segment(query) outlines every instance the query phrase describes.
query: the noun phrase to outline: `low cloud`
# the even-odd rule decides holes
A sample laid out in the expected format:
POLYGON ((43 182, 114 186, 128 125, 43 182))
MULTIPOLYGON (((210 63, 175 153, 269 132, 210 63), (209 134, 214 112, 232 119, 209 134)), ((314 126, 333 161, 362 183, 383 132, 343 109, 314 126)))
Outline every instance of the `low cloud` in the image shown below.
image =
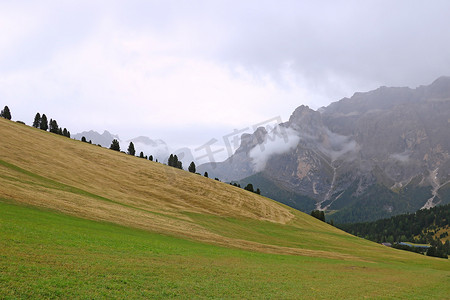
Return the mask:
POLYGON ((390 155, 390 158, 394 160, 398 161, 402 163, 408 163, 410 159, 410 153, 406 151, 402 153, 395 153, 390 155))
POLYGON ((328 130, 326 132, 327 138, 326 143, 322 143, 319 147, 320 150, 331 158, 332 161, 334 161, 345 156, 348 158, 352 159, 354 154, 355 154, 361 149, 357 142, 351 139, 350 137, 337 134, 328 130))
POLYGON ((254 172, 259 172, 264 169, 269 158, 274 155, 279 155, 285 153, 290 150, 296 147, 300 141, 300 137, 296 131, 290 128, 276 126, 273 131, 267 134, 263 143, 255 146, 251 151, 250 149, 249 155, 252 160, 254 167, 254 172))

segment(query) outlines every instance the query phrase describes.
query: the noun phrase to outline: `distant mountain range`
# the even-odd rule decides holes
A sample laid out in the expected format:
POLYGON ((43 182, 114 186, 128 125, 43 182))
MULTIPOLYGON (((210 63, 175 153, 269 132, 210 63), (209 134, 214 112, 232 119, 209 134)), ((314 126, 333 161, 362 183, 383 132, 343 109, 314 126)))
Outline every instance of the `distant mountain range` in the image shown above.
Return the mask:
POLYGON ((315 111, 305 106, 300 106, 294 111, 289 120, 273 129, 259 128, 252 134, 242 134, 240 148, 225 162, 200 165, 198 170, 227 181, 238 181, 242 184, 250 183, 262 189, 262 194, 306 212, 316 209, 326 210, 328 217, 336 222, 353 222, 374 220, 450 202, 450 77, 441 77, 429 85, 413 89, 406 87, 381 87, 373 91, 355 94, 315 111))
POLYGON ((80 133, 78 133, 72 136, 74 139, 81 140, 83 136, 84 137, 85 137, 87 141, 92 141, 93 144, 100 145, 103 147, 109 148, 113 139, 116 139, 120 141, 120 139, 118 135, 114 135, 110 133, 111 132, 105 130, 102 134, 92 130, 88 131, 84 131, 80 133))
POLYGON ((111 134, 110 132, 105 130, 102 134, 92 130, 90 131, 85 131, 74 135, 73 138, 80 140, 85 137, 87 141, 92 141, 93 144, 97 144, 103 147, 109 148, 113 139, 116 139, 120 142, 121 150, 126 152, 130 142, 133 142, 137 156, 141 151, 148 156, 153 155, 154 158, 164 162, 170 154, 168 146, 164 141, 159 139, 153 140, 148 137, 142 136, 137 137, 130 140, 122 141, 118 135, 111 134))

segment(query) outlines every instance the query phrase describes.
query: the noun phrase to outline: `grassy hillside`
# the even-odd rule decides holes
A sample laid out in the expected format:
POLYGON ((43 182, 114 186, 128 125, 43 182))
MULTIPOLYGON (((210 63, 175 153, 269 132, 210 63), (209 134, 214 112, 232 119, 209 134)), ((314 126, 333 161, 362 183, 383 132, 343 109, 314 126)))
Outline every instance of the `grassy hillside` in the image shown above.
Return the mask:
POLYGON ((264 177, 263 173, 258 173, 240 180, 238 183, 243 187, 250 183, 256 188, 262 188, 262 194, 265 196, 296 209, 304 212, 309 213, 316 208, 316 201, 313 199, 307 196, 291 192, 283 188, 278 186, 275 182, 264 177))
POLYGON ((0 119, 0 296, 7 298, 27 297, 100 298, 150 297, 157 298, 177 297, 186 298, 359 298, 363 296, 374 298, 430 298, 445 299, 450 292, 448 284, 450 265, 447 261, 384 247, 352 236, 302 213, 271 200, 229 185, 186 172, 0 119))

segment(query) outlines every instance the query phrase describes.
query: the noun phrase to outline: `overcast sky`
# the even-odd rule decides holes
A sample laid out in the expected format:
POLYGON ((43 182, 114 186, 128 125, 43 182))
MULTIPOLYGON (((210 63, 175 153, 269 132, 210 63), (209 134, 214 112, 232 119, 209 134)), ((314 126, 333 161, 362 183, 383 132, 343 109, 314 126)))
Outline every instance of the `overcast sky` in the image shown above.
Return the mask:
POLYGON ((102 132, 106 129, 126 139, 141 135, 163 139, 173 147, 202 145, 212 138, 219 140, 234 129, 242 129, 275 117, 285 121, 296 107, 304 104, 316 109, 359 91, 368 91, 382 85, 415 87, 428 84, 441 75, 450 75, 450 1, 241 1, 93 1, 0 1, 0 106, 9 105, 14 119, 31 124, 36 112, 45 113, 73 133, 92 129, 102 132))

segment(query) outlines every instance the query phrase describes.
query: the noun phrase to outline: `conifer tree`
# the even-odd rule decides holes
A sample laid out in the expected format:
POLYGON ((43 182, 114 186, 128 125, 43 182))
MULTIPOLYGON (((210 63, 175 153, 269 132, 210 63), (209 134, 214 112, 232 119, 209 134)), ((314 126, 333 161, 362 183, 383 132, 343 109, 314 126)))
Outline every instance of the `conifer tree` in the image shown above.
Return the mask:
POLYGON ((324 211, 317 210, 313 210, 311 213, 311 217, 312 216, 324 222, 325 222, 325 218, 324 211))
POLYGON ((113 140, 111 144, 110 149, 116 151, 120 151, 120 145, 118 140, 117 139, 113 139, 113 140))
POLYGON ((254 192, 253 185, 251 183, 247 184, 247 185, 244 189, 249 191, 254 192))
POLYGON ((204 177, 208 178, 208 172, 204 172, 204 177))
POLYGON ((174 164, 174 158, 173 154, 170 154, 169 158, 168 159, 168 166, 173 166, 174 164))
POLYGON ((178 167, 178 163, 179 163, 177 155, 174 155, 173 158, 173 162, 172 167, 178 168, 176 167, 178 167))
POLYGON ((47 118, 45 114, 43 114, 41 118, 40 126, 39 128, 45 131, 49 130, 48 129, 48 122, 47 118))
POLYGON ((10 110, 8 106, 5 106, 3 110, 1 111, 0 116, 6 119, 11 120, 11 114, 10 110))
POLYGON ((86 138, 83 136, 82 135, 81 141, 83 142, 87 142, 86 138))
POLYGON ((136 151, 135 150, 133 142, 130 142, 128 149, 128 154, 134 156, 136 151))
POLYGON ((261 194, 261 192, 259 188, 258 187, 255 193, 259 195, 261 194))
POLYGON ((191 163, 188 168, 188 171, 192 173, 195 173, 196 171, 196 167, 194 162, 191 162, 191 163))
POLYGON ((59 127, 56 120, 52 120, 51 118, 49 125, 49 131, 53 133, 58 134, 59 132, 59 127))
POLYGON ((64 128, 62 132, 62 135, 66 137, 68 137, 68 132, 66 128, 64 128))
POLYGON ((150 162, 151 161, 153 161, 153 156, 151 154, 149 157, 150 162))
POLYGON ((36 128, 39 128, 40 126, 41 120, 41 116, 39 112, 37 113, 36 113, 33 123, 33 125, 32 126, 36 128))
POLYGON ((144 158, 144 153, 141 151, 139 156, 140 158, 144 158))

